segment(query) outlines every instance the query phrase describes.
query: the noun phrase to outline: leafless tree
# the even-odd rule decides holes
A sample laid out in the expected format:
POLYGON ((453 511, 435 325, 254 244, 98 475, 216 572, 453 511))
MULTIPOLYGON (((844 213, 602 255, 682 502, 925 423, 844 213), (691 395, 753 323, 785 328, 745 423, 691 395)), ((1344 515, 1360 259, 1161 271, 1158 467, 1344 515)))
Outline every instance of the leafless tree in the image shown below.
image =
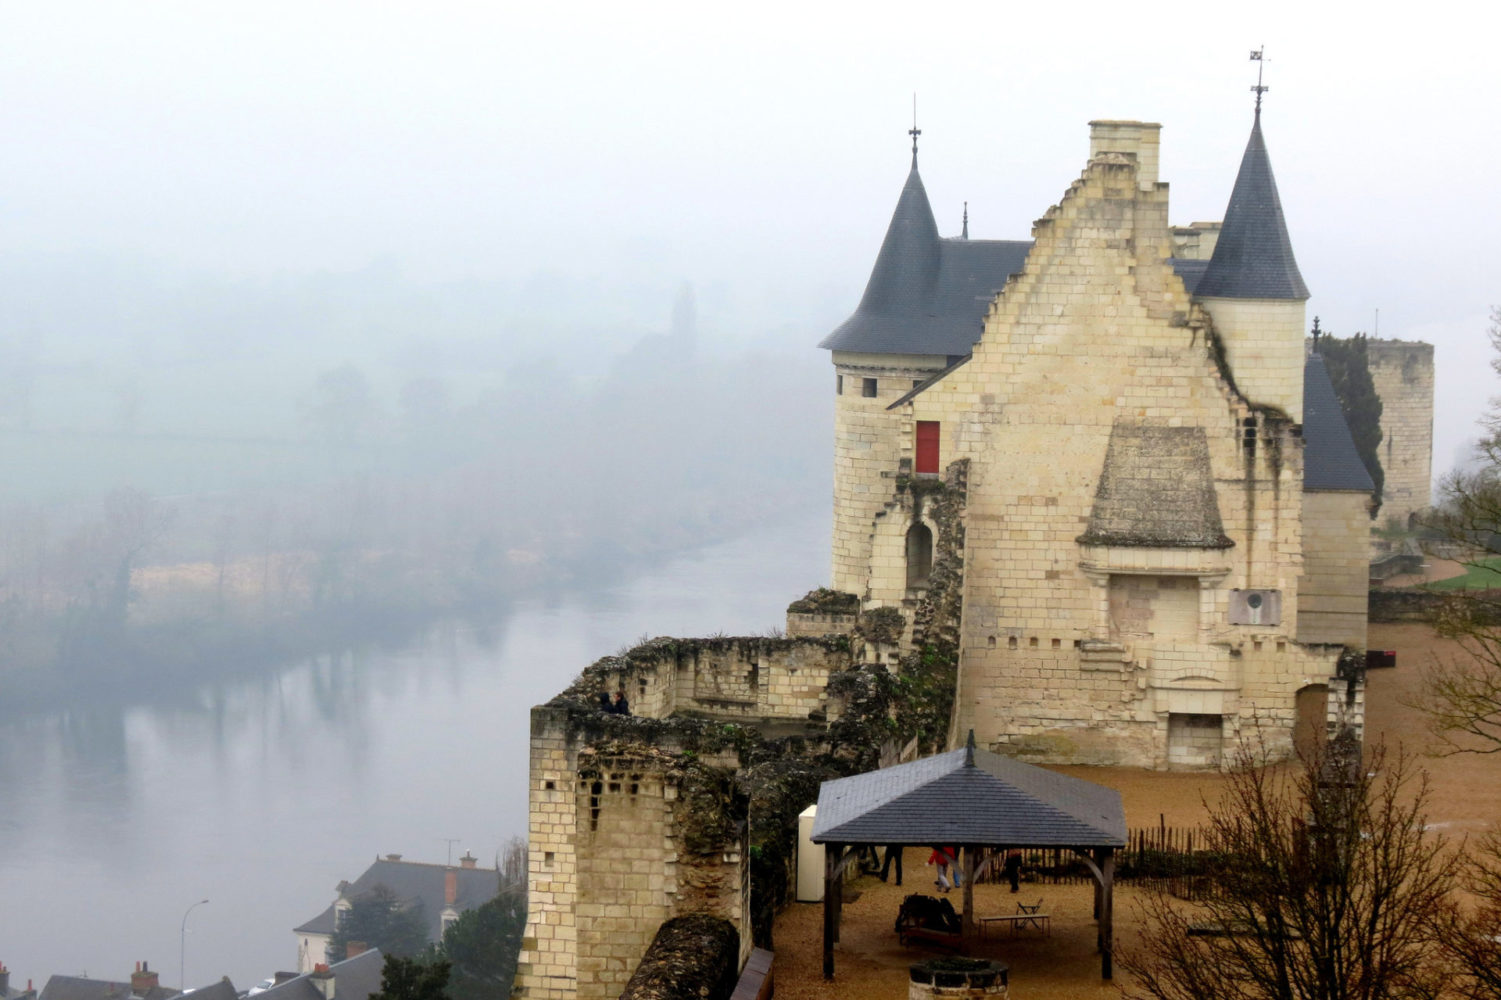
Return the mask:
MULTIPOLYGON (((1460 591, 1450 596, 1435 622, 1440 634, 1458 641, 1462 655, 1432 663, 1419 702, 1449 752, 1501 752, 1501 572, 1495 573, 1495 589, 1460 591)), ((1501 550, 1501 397, 1494 397, 1480 422, 1486 433, 1478 446, 1476 465, 1447 475, 1440 486, 1441 502, 1425 521, 1431 550, 1436 544, 1470 566, 1491 569, 1501 550)), ((1501 308, 1492 308, 1489 336, 1495 352, 1490 365, 1501 376, 1501 308)))
POLYGON ((1135 980, 1127 995, 1165 1000, 1423 1000, 1444 994, 1448 955, 1435 945, 1436 930, 1447 917, 1460 860, 1441 837, 1424 830, 1425 782, 1408 755, 1375 749, 1362 756, 1353 739, 1324 744, 1299 766, 1269 766, 1244 757, 1230 775, 1223 800, 1212 809, 1208 845, 1219 868, 1204 900, 1191 905, 1156 892, 1143 905, 1147 926, 1143 943, 1121 961, 1135 980))

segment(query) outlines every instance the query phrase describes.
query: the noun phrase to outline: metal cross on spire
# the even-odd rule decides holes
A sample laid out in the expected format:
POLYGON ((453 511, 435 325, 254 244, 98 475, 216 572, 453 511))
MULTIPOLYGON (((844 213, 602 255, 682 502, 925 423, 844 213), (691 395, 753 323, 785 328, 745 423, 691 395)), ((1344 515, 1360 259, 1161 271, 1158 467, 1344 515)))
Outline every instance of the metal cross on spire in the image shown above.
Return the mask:
POLYGON ((1255 112, 1258 117, 1261 109, 1262 95, 1271 88, 1262 83, 1264 63, 1264 46, 1251 51, 1249 56, 1250 60, 1258 62, 1258 76, 1257 83, 1250 88, 1255 95, 1255 112))
POLYGON ((918 138, 921 134, 921 130, 917 126, 917 99, 914 91, 913 98, 913 126, 908 133, 912 138, 912 145, 913 165, 916 166, 918 138))

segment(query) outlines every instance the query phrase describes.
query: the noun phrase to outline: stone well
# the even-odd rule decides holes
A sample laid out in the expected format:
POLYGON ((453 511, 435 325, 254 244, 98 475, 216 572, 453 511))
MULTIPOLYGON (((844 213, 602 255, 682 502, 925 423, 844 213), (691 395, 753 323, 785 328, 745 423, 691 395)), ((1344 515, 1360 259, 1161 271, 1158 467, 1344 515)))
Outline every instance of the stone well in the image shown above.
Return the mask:
POLYGON ((909 1000, 931 1000, 937 998, 1005 998, 1008 994, 1008 966, 996 961, 955 957, 941 957, 910 965, 909 1000))

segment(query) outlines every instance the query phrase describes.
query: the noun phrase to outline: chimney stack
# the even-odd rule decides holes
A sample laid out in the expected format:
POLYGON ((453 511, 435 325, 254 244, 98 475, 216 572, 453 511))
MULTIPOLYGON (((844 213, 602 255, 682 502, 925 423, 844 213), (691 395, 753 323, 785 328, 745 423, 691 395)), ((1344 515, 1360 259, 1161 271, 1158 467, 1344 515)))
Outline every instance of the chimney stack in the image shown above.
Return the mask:
POLYGON ((159 986, 159 976, 157 972, 150 970, 147 962, 143 961, 137 963, 137 969, 132 973, 130 982, 132 995, 143 996, 151 990, 159 986))
POLYGON ((4 1000, 9 994, 9 980, 10 972, 3 962, 0 962, 0 1000, 4 1000))
POLYGON ((398 862, 402 860, 402 855, 399 853, 387 853, 384 859, 391 862, 398 862))
POLYGON ((1161 124, 1135 121, 1107 120, 1090 121, 1090 159, 1104 153, 1120 153, 1134 156, 1137 161, 1139 186, 1148 191, 1156 184, 1158 177, 1161 124))
POLYGON ((448 869, 445 873, 444 888, 445 906, 452 906, 455 904, 457 895, 457 872, 452 869, 448 869))
POLYGON ((467 850, 462 858, 461 856, 461 867, 465 869, 473 869, 477 868, 477 859, 467 850))
POLYGON ((348 941, 346 944, 346 959, 355 957, 360 954, 368 950, 368 946, 365 942, 355 941, 348 941))
POLYGON ((326 963, 317 963, 313 972, 309 974, 309 980, 326 1000, 334 1000, 335 992, 335 977, 326 963))

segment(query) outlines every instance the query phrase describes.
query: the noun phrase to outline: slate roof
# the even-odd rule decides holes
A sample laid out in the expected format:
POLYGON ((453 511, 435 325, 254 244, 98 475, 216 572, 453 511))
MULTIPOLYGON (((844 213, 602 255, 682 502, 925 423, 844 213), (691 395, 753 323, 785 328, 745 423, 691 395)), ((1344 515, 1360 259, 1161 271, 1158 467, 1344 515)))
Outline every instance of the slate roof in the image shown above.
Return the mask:
POLYGON ((1028 241, 1002 241, 941 238, 914 159, 863 296, 855 312, 820 343, 819 347, 849 352, 942 355, 967 355, 981 335, 983 320, 994 297, 1002 289, 1008 276, 1021 270, 1032 244, 1028 241))
POLYGON ((1169 263, 1183 282, 1186 290, 1191 295, 1195 295, 1197 286, 1209 264, 1209 260, 1201 259, 1170 258, 1169 263))
MULTIPOLYGON (((372 864, 356 881, 342 888, 341 897, 354 901, 380 885, 387 886, 408 907, 418 902, 422 904, 429 942, 438 942, 442 936, 441 916, 445 906, 445 873, 452 870, 457 876, 457 893, 454 908, 459 914, 477 907, 495 897, 499 888, 497 870, 487 868, 466 868, 397 860, 381 859, 372 864)), ((294 933, 333 934, 335 917, 333 904, 299 927, 294 928, 294 933)))
MULTIPOLYGON (((370 995, 380 990, 385 956, 377 949, 371 949, 328 967, 333 977, 333 1000, 367 1000, 370 995)), ((271 987, 257 995, 256 1000, 325 1000, 322 990, 311 978, 318 973, 307 973, 271 987)))
POLYGON ((1305 362, 1303 407, 1304 467, 1304 490, 1309 491, 1356 491, 1369 493, 1374 490, 1374 482, 1357 450, 1322 357, 1315 353, 1308 356, 1305 362))
POLYGON ((1082 544, 1174 548, 1228 548, 1234 544, 1224 533, 1209 458, 1206 434, 1202 427, 1175 427, 1117 422, 1112 429, 1087 531, 1077 540, 1082 544))
POLYGON ((194 1000, 238 1000, 240 994, 227 976, 208 986, 194 989, 189 992, 194 1000))
MULTIPOLYGON (((130 983, 95 979, 75 976, 53 975, 48 980, 39 995, 39 1000, 126 1000, 133 996, 130 983)), ((172 988, 157 986, 140 995, 146 1000, 165 1000, 179 995, 180 991, 172 988)))
POLYGON ((1212 258, 1193 291, 1196 296, 1249 299, 1282 299, 1305 300, 1310 296, 1294 258, 1278 193, 1264 142, 1258 110, 1212 258))
POLYGON ((1029 847, 1125 846, 1127 834, 1121 796, 1115 790, 1024 763, 983 749, 964 748, 902 765, 822 783, 812 838, 815 843, 930 844, 972 844, 1029 847))

